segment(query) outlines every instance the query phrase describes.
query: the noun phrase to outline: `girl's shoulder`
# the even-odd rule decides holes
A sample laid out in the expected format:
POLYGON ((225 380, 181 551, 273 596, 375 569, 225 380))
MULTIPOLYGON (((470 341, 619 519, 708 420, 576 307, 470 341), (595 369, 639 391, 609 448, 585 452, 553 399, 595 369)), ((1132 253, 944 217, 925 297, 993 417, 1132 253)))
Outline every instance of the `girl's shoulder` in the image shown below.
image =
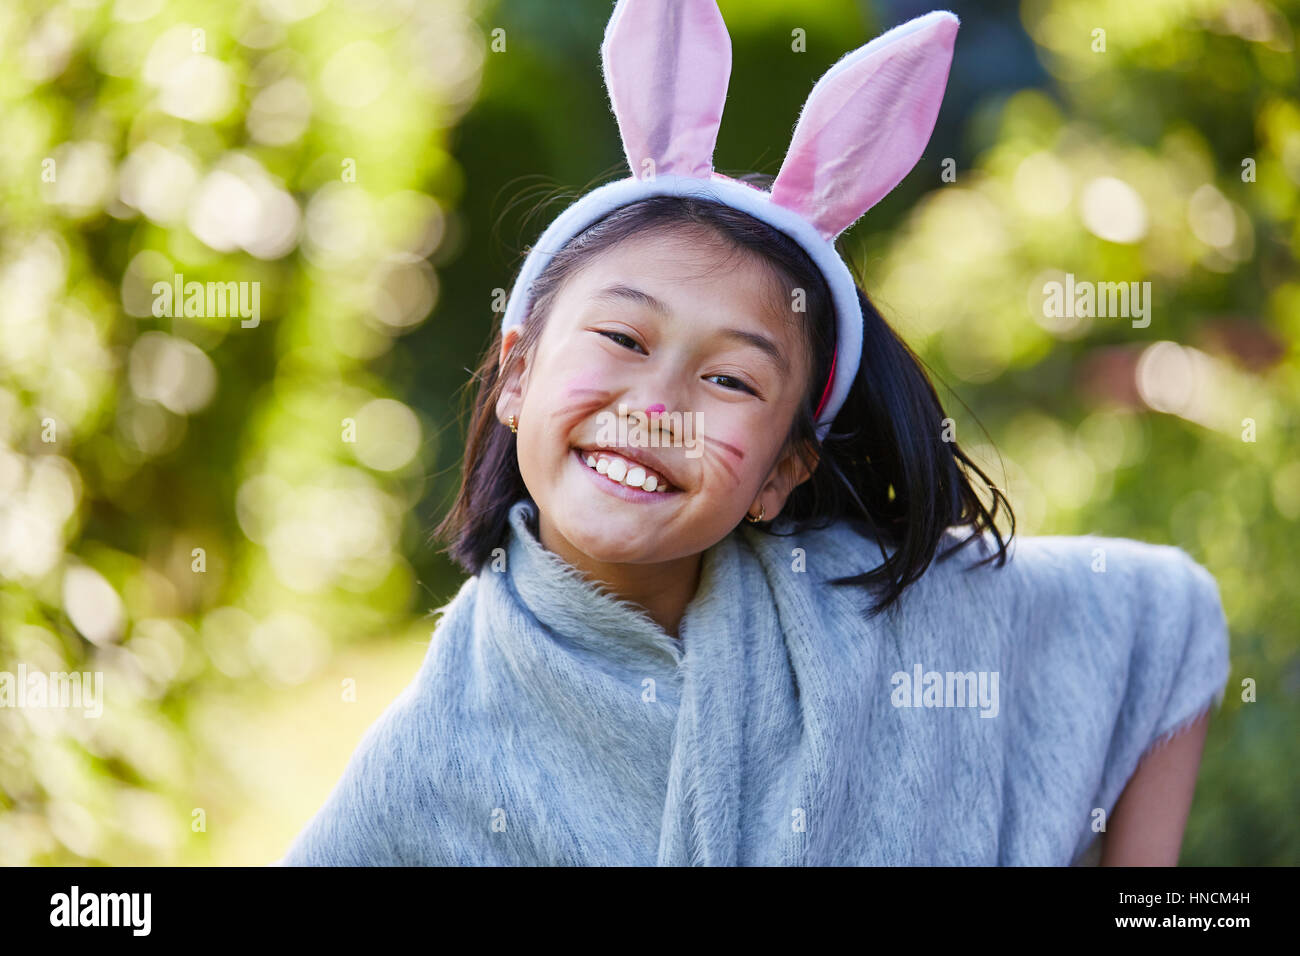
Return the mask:
MULTIPOLYGON (((1070 535, 1003 535, 1001 549, 997 537, 988 529, 977 532, 969 526, 952 526, 943 533, 930 567, 964 571, 986 566, 992 569, 1015 567, 1023 573, 1050 575, 1056 572, 1104 574, 1111 570, 1160 576, 1194 577, 1205 583, 1213 581, 1209 571, 1180 546, 1147 542, 1136 539, 1091 533, 1070 535), (1005 550, 1005 560, 1000 560, 998 550, 1005 550)), ((771 547, 787 549, 801 547, 810 552, 823 552, 832 559, 856 559, 857 564, 868 556, 876 567, 895 551, 891 544, 884 543, 861 522, 839 519, 824 526, 807 528, 786 534, 767 534, 771 547)))
MULTIPOLYGON (((1157 604, 1176 603, 1191 606, 1213 617, 1222 615, 1218 585, 1212 574, 1182 547, 1100 534, 1003 536, 1004 549, 988 529, 977 533, 967 526, 946 529, 925 572, 909 587, 912 602, 977 600, 1019 608, 1041 607, 1059 610, 1098 608, 1140 616, 1157 604)), ((881 566, 896 548, 874 536, 862 523, 838 519, 824 526, 767 533, 745 528, 747 540, 770 568, 797 561, 815 581, 865 574, 881 566)))
POLYGON ((429 649, 425 661, 426 667, 445 651, 449 642, 454 639, 454 635, 472 621, 477 603, 481 600, 485 591, 484 574, 495 573, 486 564, 477 575, 471 575, 463 580, 454 596, 441 606, 430 611, 429 616, 433 621, 429 649))
POLYGON ((1039 535, 1013 538, 1008 547, 1009 562, 1027 582, 1046 587, 1055 581, 1071 590, 1080 590, 1111 600, 1123 598, 1144 607, 1159 599, 1190 601, 1203 609, 1220 605, 1218 584, 1208 569, 1196 560, 1181 546, 1090 533, 1075 535, 1039 535))

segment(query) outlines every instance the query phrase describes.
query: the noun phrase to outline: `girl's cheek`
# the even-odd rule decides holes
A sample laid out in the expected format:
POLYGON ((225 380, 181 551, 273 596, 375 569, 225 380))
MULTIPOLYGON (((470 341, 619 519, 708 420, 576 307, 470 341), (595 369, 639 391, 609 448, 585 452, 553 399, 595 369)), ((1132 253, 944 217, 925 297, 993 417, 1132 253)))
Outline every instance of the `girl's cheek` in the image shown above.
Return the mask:
POLYGON ((605 377, 601 372, 588 369, 579 372, 568 377, 564 382, 563 388, 566 395, 574 398, 597 391, 605 390, 605 377))
POLYGON ((729 422, 724 414, 716 412, 711 416, 702 416, 697 436, 697 448, 702 452, 705 466, 730 482, 743 485, 747 471, 759 457, 751 447, 753 438, 752 430, 733 420, 729 422))

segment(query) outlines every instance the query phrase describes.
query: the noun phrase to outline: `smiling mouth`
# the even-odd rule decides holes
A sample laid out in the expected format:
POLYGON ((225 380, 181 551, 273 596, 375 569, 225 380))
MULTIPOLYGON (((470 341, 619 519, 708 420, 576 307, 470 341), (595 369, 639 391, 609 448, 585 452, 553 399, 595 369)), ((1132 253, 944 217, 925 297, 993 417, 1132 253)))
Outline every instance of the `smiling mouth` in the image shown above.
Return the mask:
POLYGON ((627 488, 638 489, 644 492, 665 493, 673 493, 681 491, 670 484, 666 477, 643 464, 619 455, 604 450, 575 448, 575 452, 583 463, 595 473, 614 483, 627 488))

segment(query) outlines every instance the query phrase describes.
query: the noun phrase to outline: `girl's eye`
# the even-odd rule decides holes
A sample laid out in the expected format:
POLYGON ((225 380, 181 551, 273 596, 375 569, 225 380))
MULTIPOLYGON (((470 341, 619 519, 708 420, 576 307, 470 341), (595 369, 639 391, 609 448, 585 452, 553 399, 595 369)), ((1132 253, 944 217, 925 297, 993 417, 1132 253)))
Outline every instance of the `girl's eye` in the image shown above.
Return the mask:
POLYGON ((635 350, 641 350, 639 344, 630 336, 624 333, 608 331, 601 331, 599 334, 603 335, 623 346, 635 350))
POLYGON ((722 384, 726 382, 735 383, 732 385, 724 385, 724 387, 735 388, 756 395, 757 393, 744 382, 732 376, 717 374, 705 377, 708 380, 719 379, 724 380, 722 384))
MULTIPOLYGON (((719 384, 729 389, 742 391, 757 396, 757 392, 743 381, 733 376, 721 374, 705 376, 706 380, 720 380, 719 384)), ((623 347, 646 354, 637 341, 628 334, 615 331, 597 330, 599 334, 608 338, 623 347)))

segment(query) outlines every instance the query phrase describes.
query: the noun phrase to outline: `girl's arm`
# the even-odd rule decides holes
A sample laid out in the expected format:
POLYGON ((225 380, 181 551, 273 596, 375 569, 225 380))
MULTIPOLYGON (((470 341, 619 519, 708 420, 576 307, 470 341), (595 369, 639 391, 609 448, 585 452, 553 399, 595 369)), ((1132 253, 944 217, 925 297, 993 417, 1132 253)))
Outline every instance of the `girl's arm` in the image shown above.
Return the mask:
POLYGON ((1113 811, 1104 836, 1100 866, 1177 866, 1185 826, 1193 795, 1209 718, 1208 711, 1183 730, 1146 755, 1125 787, 1113 811))

